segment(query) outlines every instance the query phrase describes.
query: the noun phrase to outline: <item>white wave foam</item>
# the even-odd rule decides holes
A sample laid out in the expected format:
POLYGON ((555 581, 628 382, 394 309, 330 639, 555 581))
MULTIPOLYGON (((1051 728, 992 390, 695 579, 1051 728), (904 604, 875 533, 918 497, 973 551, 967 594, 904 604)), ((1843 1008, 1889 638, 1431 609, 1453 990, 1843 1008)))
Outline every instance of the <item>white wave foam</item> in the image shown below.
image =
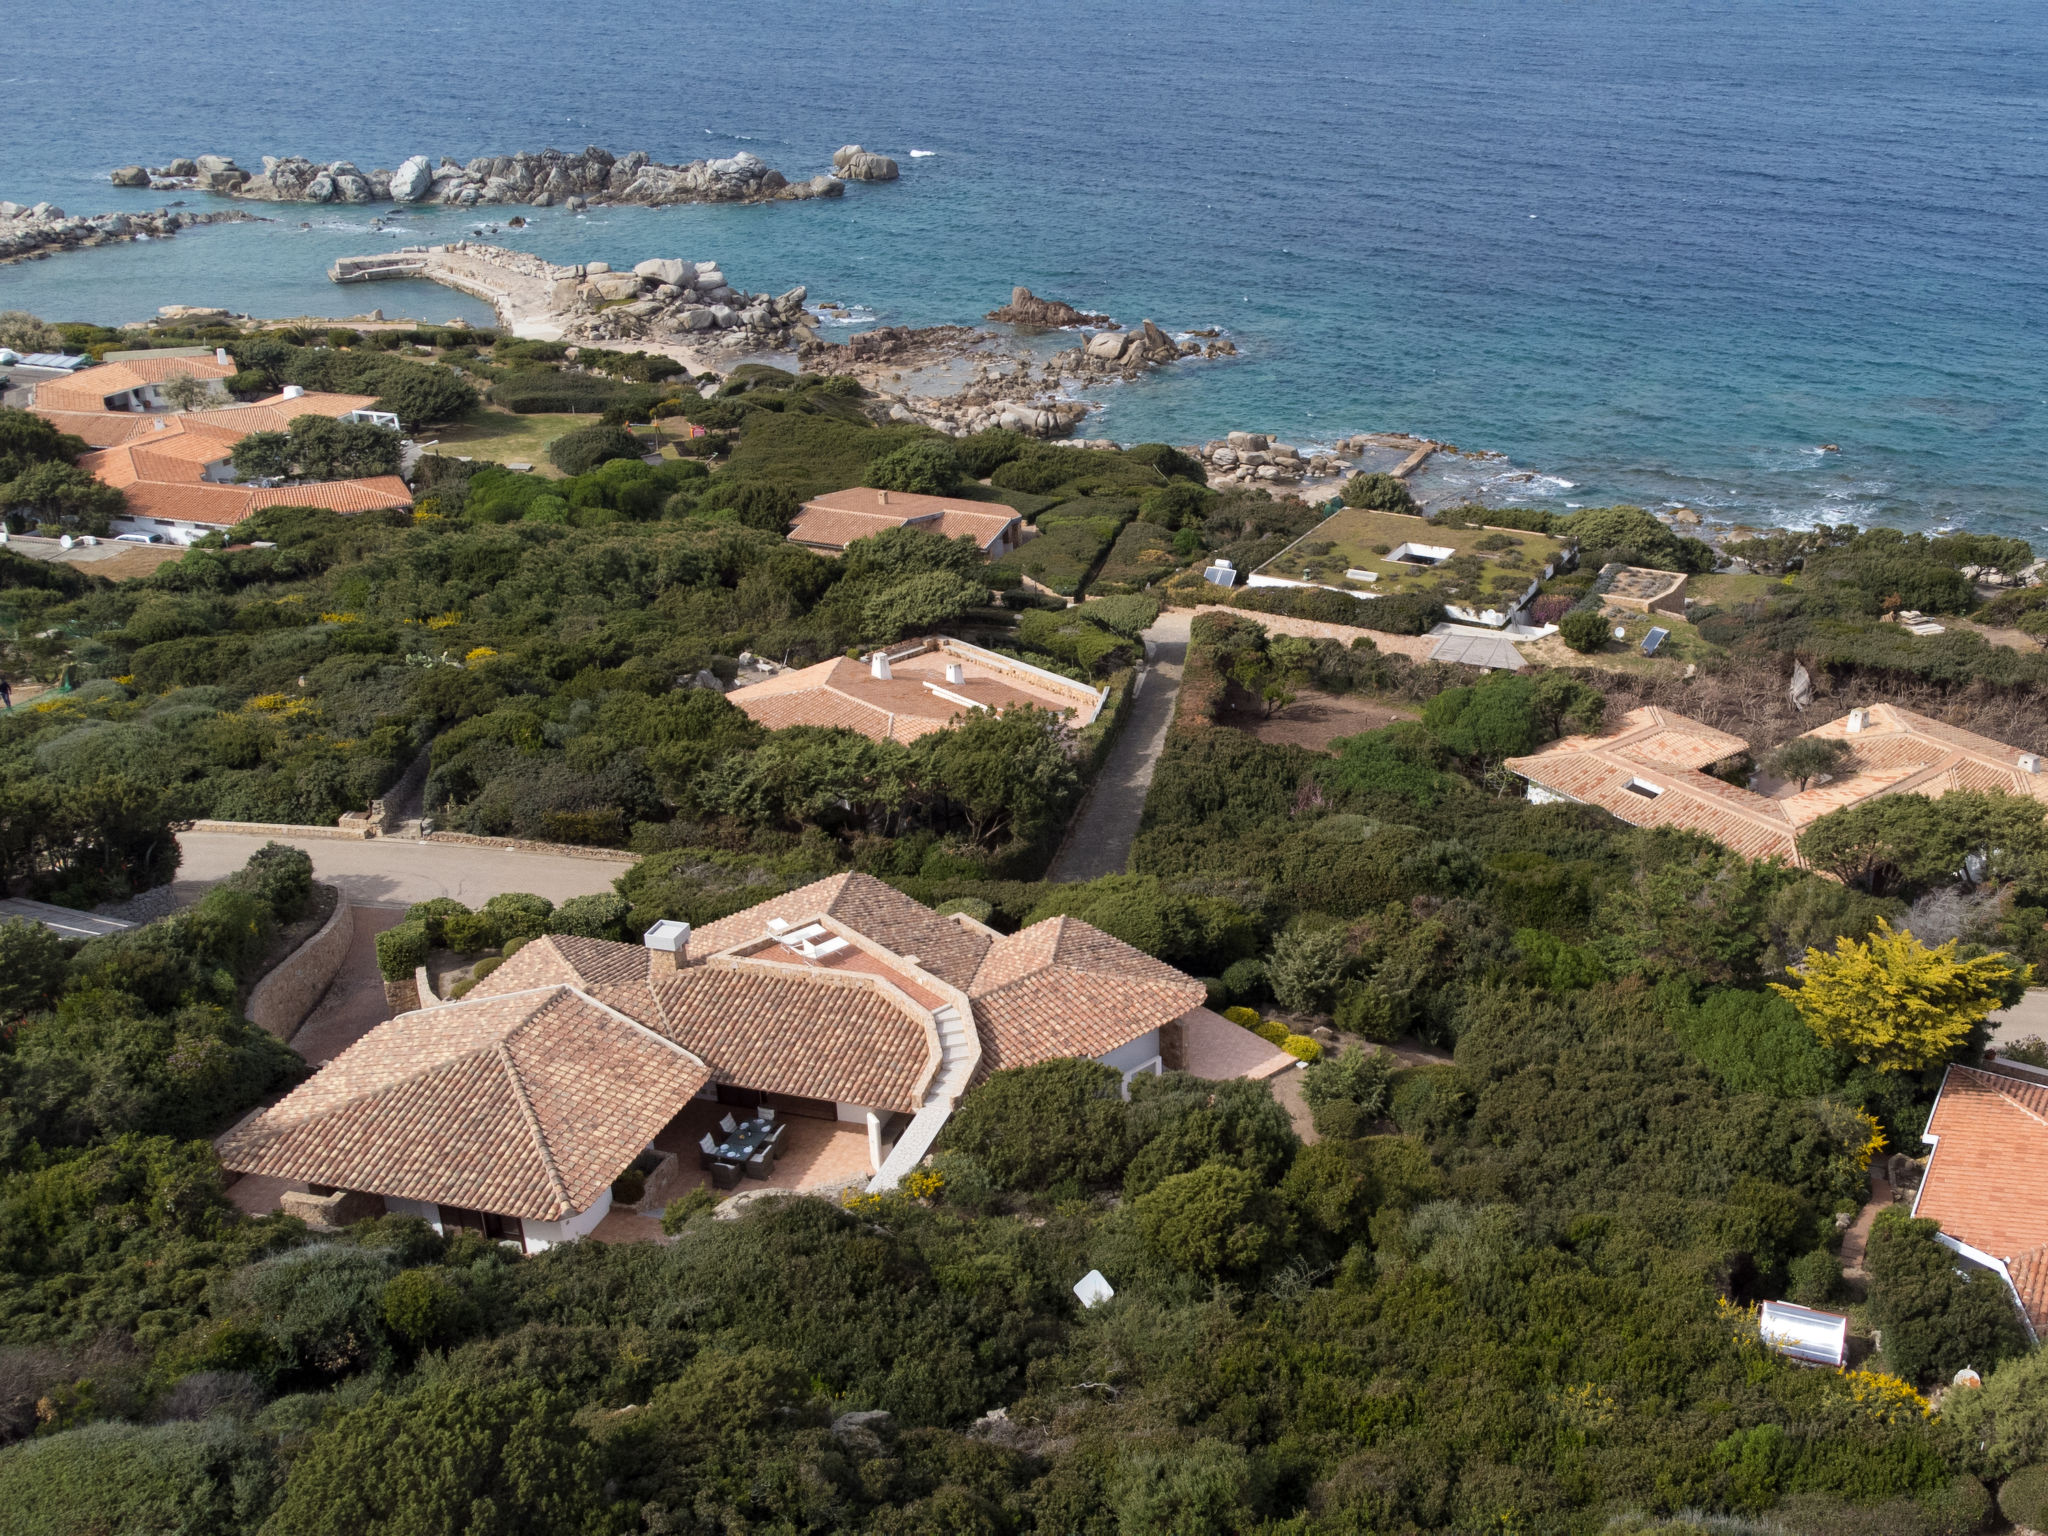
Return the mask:
POLYGON ((935 156, 938 152, 927 150, 914 149, 909 152, 912 158, 925 158, 935 156))

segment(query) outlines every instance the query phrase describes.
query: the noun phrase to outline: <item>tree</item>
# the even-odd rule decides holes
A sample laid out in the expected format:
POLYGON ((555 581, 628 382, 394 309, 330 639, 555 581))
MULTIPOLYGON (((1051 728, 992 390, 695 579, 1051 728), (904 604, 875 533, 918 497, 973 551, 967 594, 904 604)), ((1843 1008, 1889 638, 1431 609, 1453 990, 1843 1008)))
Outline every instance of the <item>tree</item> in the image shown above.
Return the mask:
POLYGON ((2008 1288, 1997 1272, 1981 1269, 1959 1274, 1956 1255, 1937 1241, 1939 1222, 1911 1217, 1895 1205, 1879 1213, 1872 1227, 1865 1262, 1871 1277, 1871 1309, 1874 1322, 1882 1329, 1885 1360, 1897 1374, 1915 1383, 1947 1378, 1965 1365, 1986 1373, 2001 1360, 2024 1352, 2028 1345, 2008 1288))
POLYGON ((1169 1176, 1135 1201, 1138 1226, 1149 1249, 1174 1268, 1209 1279, 1243 1275, 1256 1270, 1281 1243, 1280 1213, 1271 1195, 1251 1172, 1224 1162, 1209 1162, 1189 1172, 1169 1176))
POLYGON ((953 448, 946 440, 935 437, 910 442, 878 458, 869 467, 865 482, 872 487, 913 494, 944 495, 954 490, 962 477, 962 468, 953 448))
POLYGON ((48 462, 70 464, 88 448, 81 438, 63 433, 43 418, 24 410, 0 407, 0 483, 9 482, 35 465, 48 462))
POLYGON ((954 622, 988 598, 989 588, 985 577, 978 580, 950 571, 928 571, 888 585, 870 594, 860 605, 862 636, 874 644, 888 644, 906 635, 927 633, 954 622))
POLYGON ((249 434, 234 445, 230 453, 230 462, 241 480, 281 479, 289 476, 291 460, 289 433, 273 431, 260 431, 249 434))
POLYGON ((210 391, 209 385, 188 373, 181 372, 172 375, 160 387, 161 393, 178 412, 196 410, 208 398, 210 391))
POLYGON ((1359 473, 1351 476, 1343 487, 1342 500, 1349 507, 1413 514, 1420 510, 1405 482, 1390 474, 1382 473, 1359 473))
POLYGON ((1874 895, 1965 876, 1974 855, 1982 865, 1973 875, 2034 885, 2048 879, 2048 823, 2039 800, 1997 792, 1955 791, 1935 799, 1917 794, 1886 795, 1817 818, 1798 839, 1799 851, 1808 863, 1874 895))
POLYGON ((395 1398, 379 1393, 311 1437, 291 1466, 282 1499, 266 1529, 276 1536, 578 1536, 593 1527, 602 1508, 602 1471, 597 1454, 573 1421, 570 1401, 514 1379, 480 1384, 448 1379, 395 1398))
POLYGON ((1610 636, 1611 627, 1604 614, 1597 609, 1588 608, 1569 611, 1559 622, 1560 636, 1570 648, 1583 654, 1595 654, 1604 648, 1610 636))
POLYGON ((934 785, 965 814, 973 840, 993 848, 1006 838, 1030 841, 1060 816, 1070 804, 1079 786, 1079 775, 1068 749, 1068 728, 1057 712, 1024 706, 997 713, 976 709, 956 728, 926 734, 912 748, 934 785))
POLYGON ((2006 1360, 1993 1372, 1981 1368, 1985 1382, 1980 1390, 1956 1392, 1944 1401, 1943 1417, 1968 1468, 1984 1476, 2005 1477, 2020 1467, 2048 1462, 2048 1351, 2036 1349, 2006 1360))
POLYGON ((57 328, 22 310, 0 311, 0 346, 21 353, 48 352, 60 349, 64 340, 57 328))
POLYGON ((1849 1050, 1857 1060, 1886 1072, 1919 1070, 1942 1059, 1984 1021, 1990 1010, 2015 1003, 2031 975, 2031 966, 2014 967, 2002 952, 1958 961, 1956 940, 1931 950, 1908 933, 1896 933, 1882 917, 1868 943, 1842 936, 1832 955, 1808 949, 1805 972, 1794 987, 1770 982, 1771 989, 1790 999, 1821 1044, 1849 1050))
POLYGON ((1069 1179, 1084 1189, 1109 1184, 1120 1177, 1131 1153, 1126 1109, 1121 1096, 1121 1073, 1090 1059, 1064 1058, 995 1072, 963 1100, 944 1128, 941 1148, 973 1157, 998 1188, 1033 1193, 1069 1179))
POLYGON ((33 465, 0 488, 0 513, 33 514, 40 522, 78 533, 106 534, 112 519, 126 511, 126 497, 120 489, 104 483, 68 463, 48 462, 33 465))
POLYGON ((405 428, 412 429, 425 424, 448 421, 477 406, 479 393, 450 369, 395 360, 380 360, 374 379, 363 381, 380 393, 374 408, 398 415, 405 428))
POLYGON ((566 475, 582 475, 613 459, 640 459, 647 449, 625 428, 597 423, 570 431, 552 442, 547 451, 551 462, 566 475))
POLYGON ((1850 747, 1845 739, 1801 736, 1784 744, 1767 758, 1764 765, 1768 773, 1783 781, 1797 781, 1800 790, 1804 790, 1812 778, 1836 774, 1850 757, 1850 747))
POLYGON ((1277 938, 1266 971, 1276 999, 1286 1008, 1306 1012, 1328 1010, 1342 981, 1349 956, 1344 928, 1332 926, 1312 926, 1300 921, 1277 938))

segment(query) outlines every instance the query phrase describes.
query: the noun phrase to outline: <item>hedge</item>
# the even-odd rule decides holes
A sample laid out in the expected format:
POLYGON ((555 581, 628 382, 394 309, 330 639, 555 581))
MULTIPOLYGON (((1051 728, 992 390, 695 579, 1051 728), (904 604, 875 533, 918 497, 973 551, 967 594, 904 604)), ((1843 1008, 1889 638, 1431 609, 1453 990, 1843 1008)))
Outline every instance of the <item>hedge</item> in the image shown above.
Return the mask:
POLYGON ((490 402, 520 414, 547 413, 600 413, 634 390, 620 381, 591 374, 561 372, 550 369, 518 369, 497 380, 487 394, 490 402))
POLYGON ((1243 589, 1232 598, 1232 607, 1313 621, 1365 628, 1393 634, 1422 635, 1444 620, 1444 609, 1438 601, 1420 594, 1400 594, 1363 599, 1333 589, 1318 587, 1303 588, 1262 586, 1243 589))

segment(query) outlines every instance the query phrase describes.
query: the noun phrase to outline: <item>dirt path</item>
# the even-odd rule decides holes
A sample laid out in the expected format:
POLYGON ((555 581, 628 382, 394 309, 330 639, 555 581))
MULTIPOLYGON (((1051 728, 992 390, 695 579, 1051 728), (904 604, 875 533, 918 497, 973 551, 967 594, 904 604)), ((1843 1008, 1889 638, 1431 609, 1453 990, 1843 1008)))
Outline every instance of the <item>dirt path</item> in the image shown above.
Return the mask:
POLYGON ((1131 714, 1048 874, 1052 881, 1085 881, 1126 870, 1149 786, 1163 748, 1179 690, 1192 617, 1187 611, 1168 611, 1144 634, 1148 662, 1131 705, 1131 714))

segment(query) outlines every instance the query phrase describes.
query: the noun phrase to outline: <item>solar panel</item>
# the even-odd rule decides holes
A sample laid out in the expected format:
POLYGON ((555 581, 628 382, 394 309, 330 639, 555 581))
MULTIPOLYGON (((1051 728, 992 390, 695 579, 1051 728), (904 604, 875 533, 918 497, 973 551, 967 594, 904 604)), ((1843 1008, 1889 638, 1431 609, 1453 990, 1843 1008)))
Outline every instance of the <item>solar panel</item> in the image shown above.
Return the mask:
POLYGON ((1653 627, 1647 634, 1641 644, 1641 652, 1646 656, 1654 655, 1661 644, 1669 635, 1669 630, 1661 627, 1653 627))

